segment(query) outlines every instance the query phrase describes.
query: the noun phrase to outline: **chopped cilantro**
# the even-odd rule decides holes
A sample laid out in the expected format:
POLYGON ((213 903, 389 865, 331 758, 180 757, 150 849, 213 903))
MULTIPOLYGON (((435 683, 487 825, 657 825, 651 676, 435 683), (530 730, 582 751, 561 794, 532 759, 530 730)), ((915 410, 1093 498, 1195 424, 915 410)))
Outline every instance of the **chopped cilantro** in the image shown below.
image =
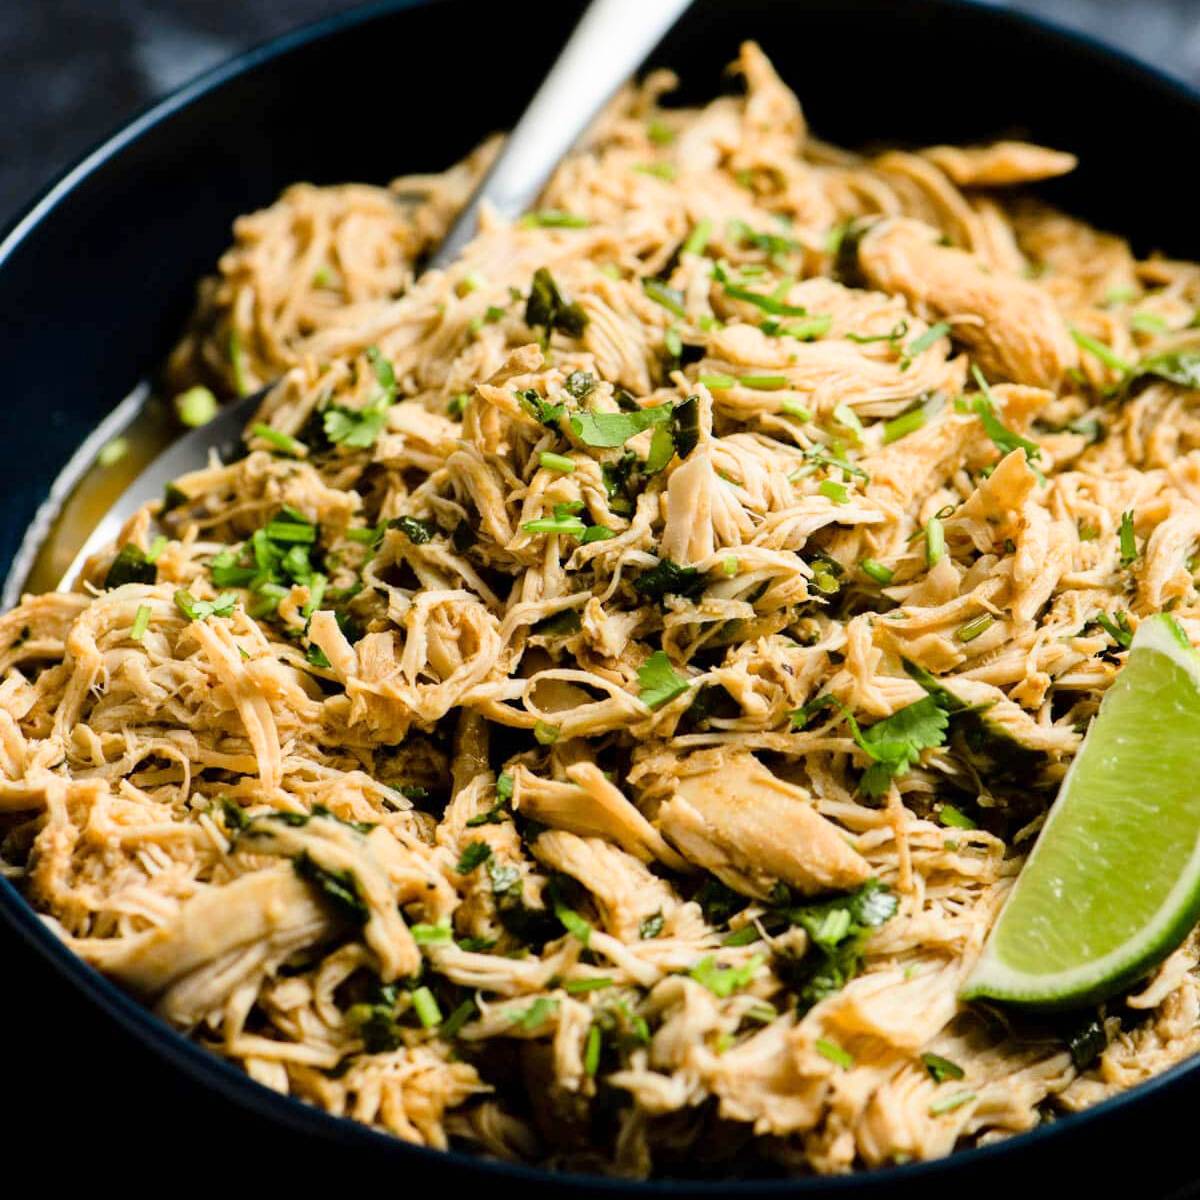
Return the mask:
MULTIPOLYGON (((1069 1031, 1065 1039, 1073 1062, 1077 1070, 1083 1071, 1094 1065, 1108 1044, 1108 1035, 1103 1022, 1094 1014, 1089 1014, 1082 1022, 1069 1031)), ((961 1071, 958 1078, 962 1077, 961 1071)))
POLYGON ((613 448, 621 446, 631 438, 647 429, 670 421, 673 413, 672 406, 664 404, 629 412, 600 412, 584 411, 570 416, 570 423, 573 431, 587 446, 601 448, 613 448))
POLYGON ((919 758, 922 751, 943 745, 948 724, 948 715, 935 696, 928 695, 862 730, 851 714, 846 714, 855 741, 873 762, 859 783, 863 792, 874 799, 885 795, 892 779, 905 773, 919 758))
POLYGON ((589 373, 579 370, 574 370, 565 378, 563 385, 564 389, 575 399, 582 400, 594 390, 597 385, 596 378, 589 373))
POLYGON ((552 330, 557 330, 569 336, 579 338, 588 322, 587 314, 578 303, 570 303, 565 300, 549 270, 543 267, 535 270, 525 311, 525 321, 531 327, 540 327, 544 329, 546 339, 552 330))
POLYGON ((776 973, 793 988, 802 1007, 807 1008, 840 990, 860 969, 863 944, 871 931, 888 921, 897 912, 897 900, 886 885, 872 878, 851 894, 797 906, 784 905, 776 910, 776 917, 805 929, 809 936, 809 949, 799 959, 785 953, 776 956, 774 967, 776 973))
POLYGON ((480 841, 472 841, 463 849, 456 865, 456 872, 461 875, 466 875, 472 872, 479 866, 490 859, 492 855, 491 847, 487 843, 480 841))
POLYGON ((531 1032, 541 1027, 556 1011, 558 1007, 558 1002, 555 998, 538 997, 527 1009, 510 1010, 507 1014, 511 1022, 518 1025, 524 1031, 531 1032))
POLYGON ((746 987, 752 980, 756 972, 765 960, 763 955, 753 955, 743 966, 722 968, 717 965, 715 957, 710 955, 703 958, 688 971, 689 976, 720 998, 725 998, 746 987))
POLYGON ((236 606, 237 596, 231 592, 223 592, 211 601, 198 601, 187 589, 180 589, 175 592, 175 602, 180 611, 191 620, 203 620, 210 616, 226 617, 232 614, 236 606))
POLYGON ((665 652, 658 650, 651 655, 638 670, 639 697, 648 708, 654 710, 687 691, 690 686, 688 680, 675 672, 665 652))
POLYGON ((1138 363, 1130 382, 1147 375, 1161 378, 1182 387, 1194 390, 1200 389, 1200 351, 1192 350, 1179 350, 1151 356, 1138 363))
POLYGON ((658 912, 643 919, 639 925, 639 937, 643 940, 655 938, 661 935, 664 927, 664 918, 662 913, 658 912))
POLYGON ((831 708, 838 706, 838 701, 832 694, 826 693, 814 698, 790 713, 790 722, 792 730, 802 730, 811 723, 816 716, 831 708))
POLYGON ((644 597, 661 599, 667 595, 676 594, 693 600, 704 590, 706 583, 703 575, 695 568, 678 565, 668 559, 660 559, 658 563, 635 580, 633 585, 636 591, 644 597))
POLYGON ((948 827, 969 830, 977 828, 976 822, 956 807, 948 803, 942 803, 938 810, 938 819, 943 826, 948 827))
POLYGON ((129 542, 120 548, 105 576, 104 587, 110 589, 130 583, 153 584, 157 577, 157 569, 152 560, 135 543, 129 542))

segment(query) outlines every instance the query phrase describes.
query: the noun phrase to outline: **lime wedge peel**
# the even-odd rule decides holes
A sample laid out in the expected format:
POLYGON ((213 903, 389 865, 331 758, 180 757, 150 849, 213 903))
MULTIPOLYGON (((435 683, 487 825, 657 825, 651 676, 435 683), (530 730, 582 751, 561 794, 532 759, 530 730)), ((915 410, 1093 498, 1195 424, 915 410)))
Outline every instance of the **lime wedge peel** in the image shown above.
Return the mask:
POLYGON ((1009 896, 981 956, 963 987, 962 999, 985 999, 1048 1008, 1065 1008, 1101 1001, 1148 972, 1184 939, 1200 917, 1200 656, 1173 619, 1161 613, 1140 623, 1127 662, 1107 692, 1031 854, 1009 896))

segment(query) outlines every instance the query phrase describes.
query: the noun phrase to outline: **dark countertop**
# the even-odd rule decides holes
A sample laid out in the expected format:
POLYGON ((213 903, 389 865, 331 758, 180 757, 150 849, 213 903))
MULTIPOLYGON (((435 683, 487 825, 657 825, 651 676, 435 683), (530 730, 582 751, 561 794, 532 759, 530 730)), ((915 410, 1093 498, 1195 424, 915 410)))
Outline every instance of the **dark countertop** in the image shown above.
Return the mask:
MULTIPOLYGON (((196 1087, 76 996, 62 996, 62 983, 40 960, 11 944, 7 932, 0 939, 0 1029, 4 1030, 5 1138, 8 1175, 33 1168, 49 1183, 86 1177, 105 1186, 173 1188, 197 1181, 242 1195, 269 1170, 273 1191, 304 1174, 308 1196, 329 1164, 327 1146, 294 1138, 284 1146, 281 1134, 196 1087), (38 1000, 59 995, 51 1010, 38 1000)), ((345 0, 0 0, 0 228, 60 171, 146 105, 220 61, 281 32, 353 6, 345 0)), ((1200 86, 1200 0, 1018 0, 1013 6, 1091 32, 1200 86)), ((383 1181, 379 1163, 358 1159, 354 1174, 342 1176, 339 1191, 362 1191, 383 1181)), ((1165 1183, 1147 1162, 1140 1196, 1162 1195, 1165 1183)), ((424 1181, 411 1174, 398 1180, 401 1194, 424 1181)), ((493 1185, 488 1195, 508 1194, 508 1189, 493 1185)), ((996 86, 1015 86, 997 73, 996 86)), ((989 1194, 982 1179, 975 1196, 989 1194)))

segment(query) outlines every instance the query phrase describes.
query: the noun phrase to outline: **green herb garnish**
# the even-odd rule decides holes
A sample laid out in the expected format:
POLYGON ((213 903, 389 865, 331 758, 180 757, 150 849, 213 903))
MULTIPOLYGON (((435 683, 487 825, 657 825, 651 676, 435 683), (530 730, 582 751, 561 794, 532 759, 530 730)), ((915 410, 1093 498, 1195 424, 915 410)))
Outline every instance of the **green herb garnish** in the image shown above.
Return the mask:
POLYGON ((687 679, 675 672, 666 653, 659 649, 651 655, 638 670, 639 697, 648 708, 654 710, 687 691, 690 685, 687 679))
POLYGON ((965 1073, 962 1067, 952 1061, 931 1052, 921 1054, 921 1060, 933 1080, 938 1084, 949 1080, 960 1080, 964 1078, 965 1073))
POLYGON ((636 591, 644 597, 660 599, 673 593, 692 600, 703 591, 706 585, 705 577, 695 568, 678 565, 667 559, 660 559, 655 566, 638 577, 633 584, 636 591))
POLYGON ((210 616, 227 617, 233 613, 237 602, 237 595, 231 592, 220 593, 213 601, 198 601, 187 589, 180 589, 175 592, 175 602, 180 611, 191 620, 203 620, 210 616))
POLYGON ((891 780, 907 772, 918 760, 923 750, 940 746, 944 743, 948 722, 947 712, 932 695, 923 698, 864 729, 860 728, 853 716, 846 713, 855 742, 873 762, 860 780, 860 788, 868 797, 879 798, 886 794, 891 780))
POLYGON ((106 574, 104 584, 105 589, 111 589, 131 583, 150 584, 155 583, 157 576, 156 566, 141 549, 132 542, 128 542, 120 548, 106 574))
POLYGON ((715 957, 710 955, 703 958, 688 971, 689 976, 720 998, 726 998, 747 986, 752 980, 757 970, 766 959, 761 955, 753 955, 743 966, 722 968, 717 965, 715 957))
POLYGON ((461 875, 466 875, 472 872, 479 866, 490 859, 492 855, 491 847, 487 843, 480 841, 473 841, 466 846, 461 853, 455 868, 457 873, 461 875))

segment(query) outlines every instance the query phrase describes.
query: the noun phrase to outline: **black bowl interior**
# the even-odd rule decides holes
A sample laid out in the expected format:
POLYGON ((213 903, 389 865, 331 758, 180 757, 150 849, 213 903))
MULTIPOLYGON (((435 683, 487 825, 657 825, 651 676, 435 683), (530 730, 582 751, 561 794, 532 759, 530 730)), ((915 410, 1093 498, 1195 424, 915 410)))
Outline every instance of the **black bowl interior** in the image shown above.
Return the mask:
MULTIPOLYGON (((267 203, 289 182, 385 181, 398 173, 442 168, 519 114, 583 5, 577 0, 527 4, 519 21, 512 6, 455 0, 393 1, 332 21, 221 68, 155 109, 65 178, 0 247, 0 353, 8 401, 0 408, 0 451, 7 499, 0 511, 0 576, 7 567, 54 475, 99 419, 161 360, 181 326, 199 279, 227 243, 233 217, 267 203)), ((1017 132, 1078 153, 1080 171, 1046 191, 1052 199, 1151 248, 1200 258, 1193 201, 1179 179, 1180 149, 1200 134, 1200 102, 1179 86, 1093 44, 996 9, 946 0, 699 0, 654 57, 683 74, 682 100, 702 100, 727 83, 722 72, 742 39, 756 38, 799 94, 815 132, 840 143, 964 141, 1017 132)), ((1196 1088, 1185 1068, 1129 1098, 1003 1149, 969 1153, 946 1163, 821 1185, 821 1190, 934 1195, 991 1187, 1068 1163, 1076 1183, 1092 1178, 1113 1184, 1127 1162, 1104 1147, 1139 1146, 1136 1168, 1143 1182, 1170 1178, 1171 1152, 1171 1114, 1196 1088)), ((380 1151, 383 1140, 276 1100, 165 1030, 59 949, 0 880, 0 911, 72 981, 181 1065, 271 1118, 368 1152, 406 1155, 409 1172, 476 1168, 399 1149, 380 1151)), ((494 1175, 492 1187, 534 1187, 536 1174, 494 1175)))

